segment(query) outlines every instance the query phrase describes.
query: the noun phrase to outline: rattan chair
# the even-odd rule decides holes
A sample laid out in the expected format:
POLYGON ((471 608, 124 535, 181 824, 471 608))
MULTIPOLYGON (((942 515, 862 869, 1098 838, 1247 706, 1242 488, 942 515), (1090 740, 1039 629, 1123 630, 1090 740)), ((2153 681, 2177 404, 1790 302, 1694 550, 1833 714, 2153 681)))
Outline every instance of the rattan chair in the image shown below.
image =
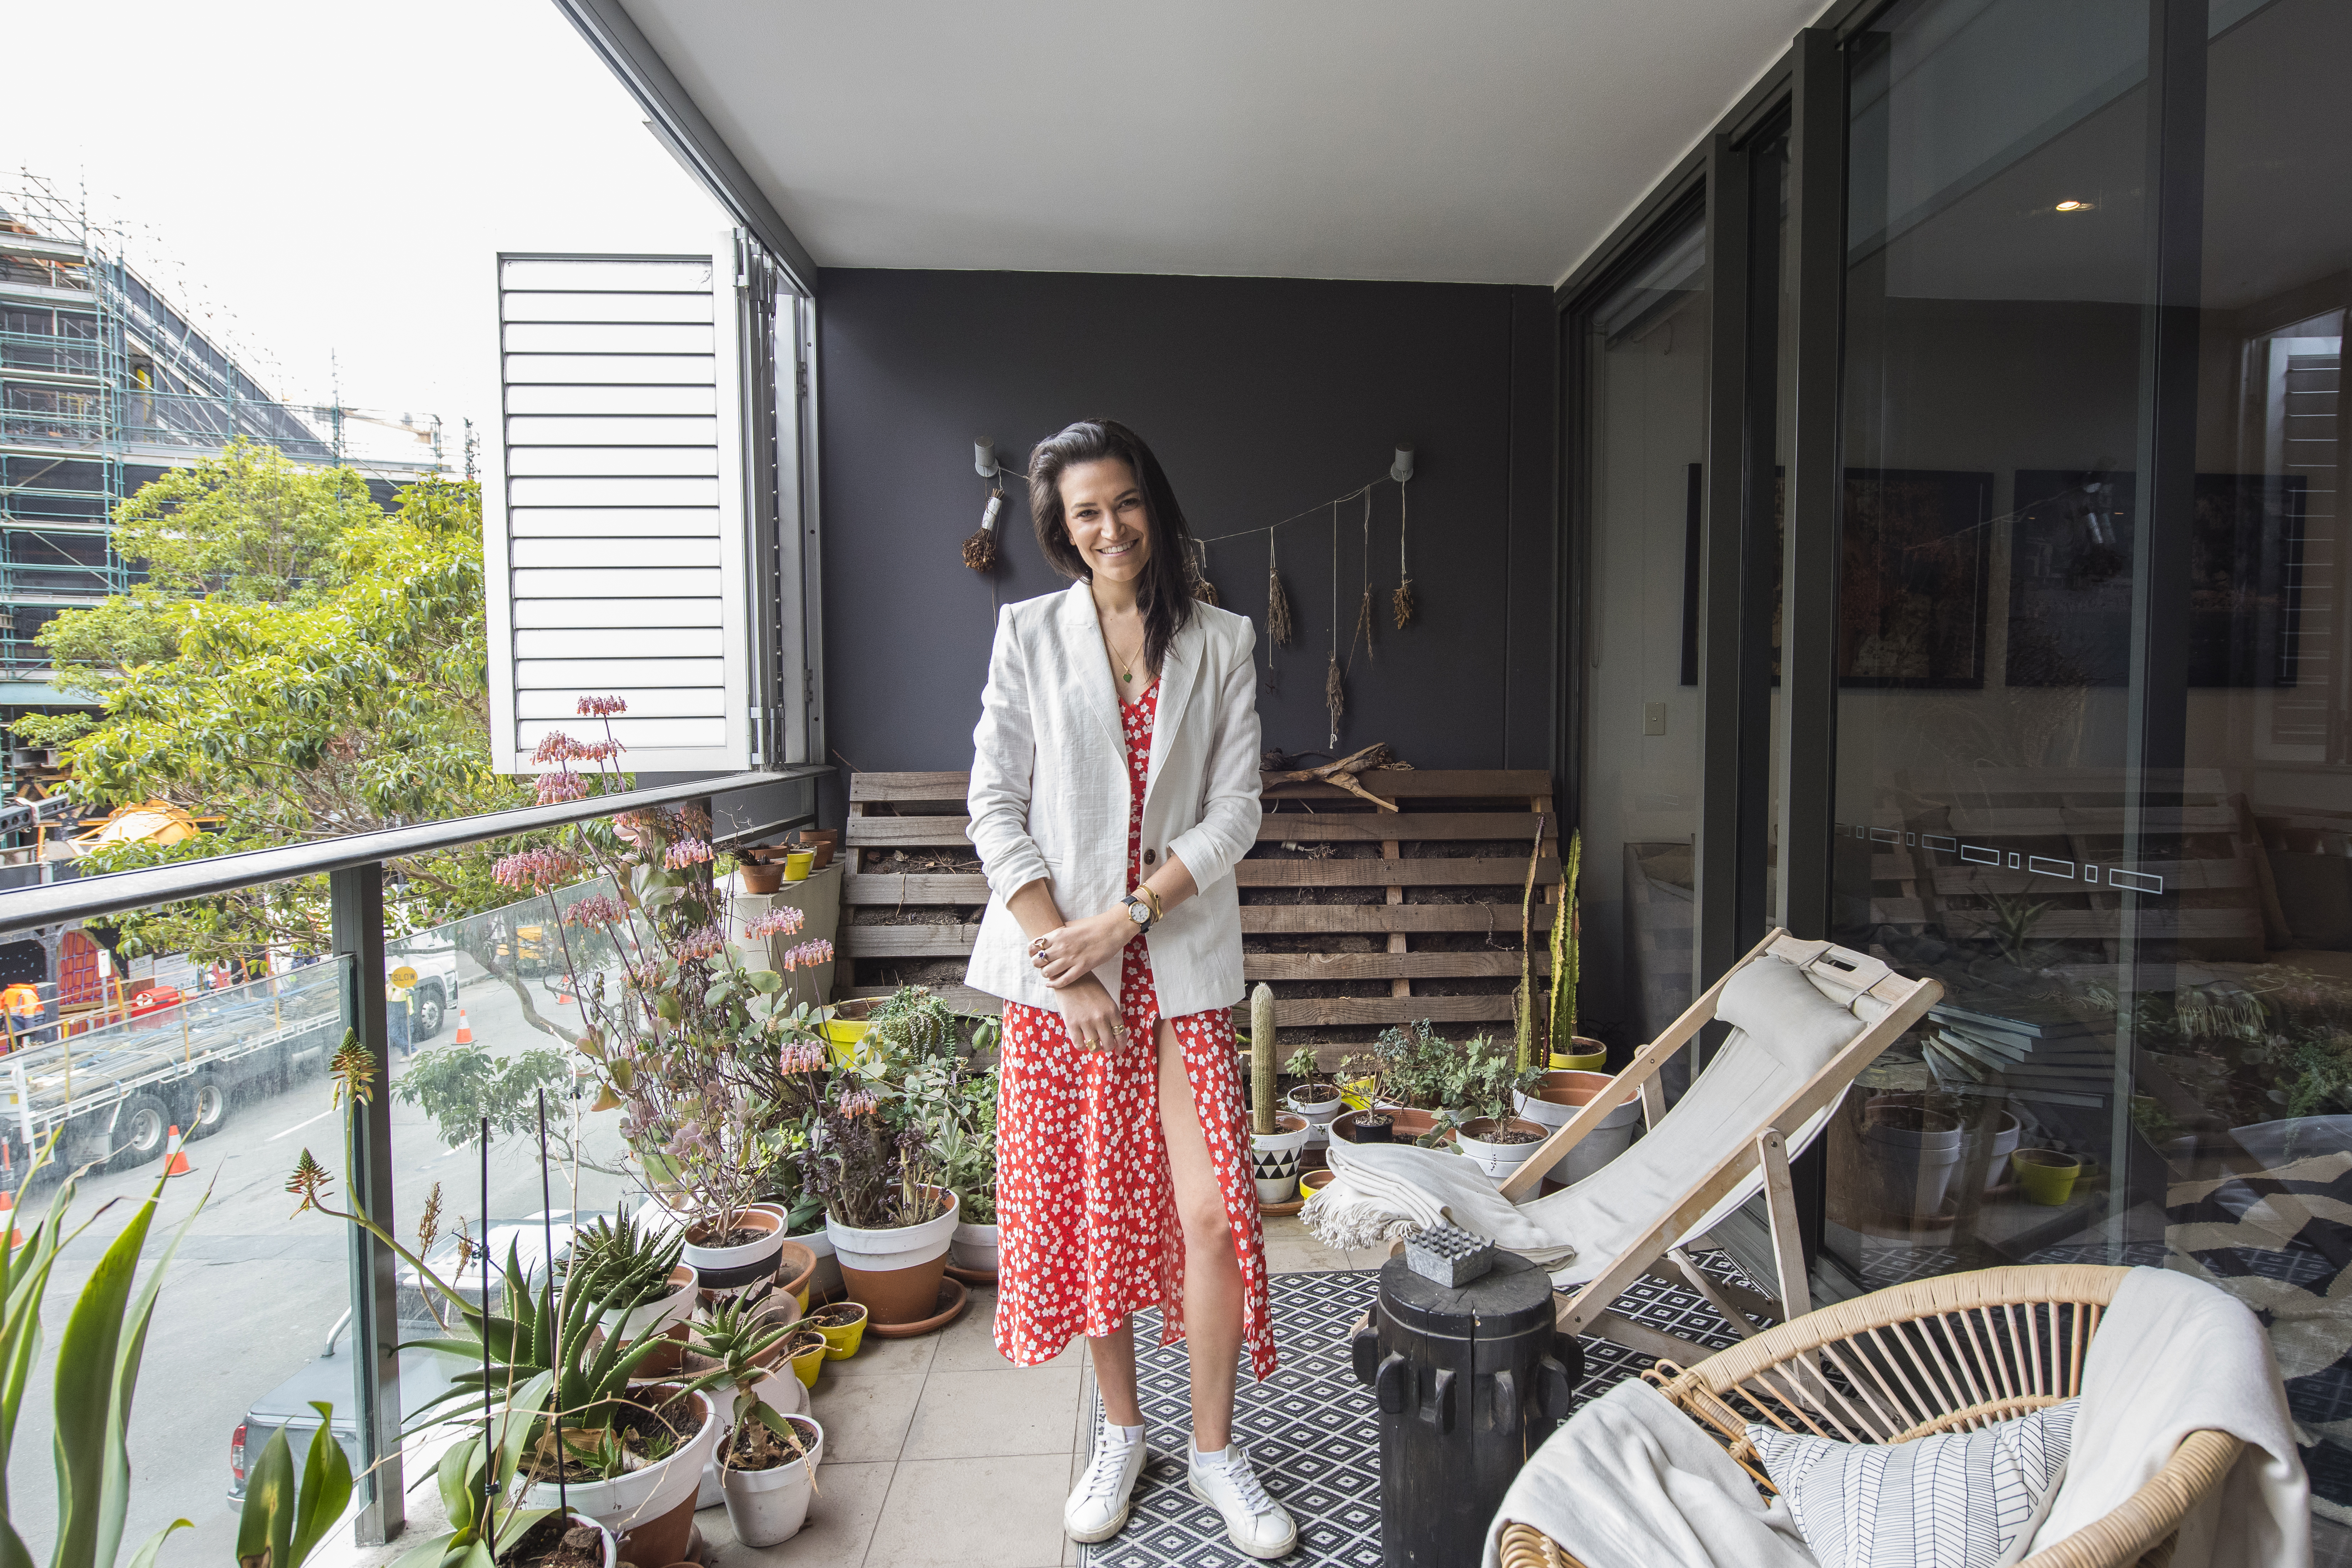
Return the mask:
MULTIPOLYGON (((1743 1431, 1751 1421, 1853 1443, 1888 1443, 1994 1424, 2070 1398, 2080 1391, 2085 1349, 2128 1269, 2093 1266, 2009 1267, 1923 1279, 1810 1312, 1717 1353, 1686 1370, 1664 1362, 1644 1376, 1714 1436, 1767 1494, 1772 1490, 1743 1431)), ((2025 1558, 2020 1568, 2162 1568, 2171 1559, 2178 1525, 2189 1508, 2231 1469, 2244 1445, 2228 1434, 2206 1429, 2189 1435, 2163 1468, 2123 1505, 2095 1525, 2025 1558)), ((1503 1568, 1585 1568, 1549 1539, 1524 1524, 1507 1525, 1499 1542, 1503 1568)))

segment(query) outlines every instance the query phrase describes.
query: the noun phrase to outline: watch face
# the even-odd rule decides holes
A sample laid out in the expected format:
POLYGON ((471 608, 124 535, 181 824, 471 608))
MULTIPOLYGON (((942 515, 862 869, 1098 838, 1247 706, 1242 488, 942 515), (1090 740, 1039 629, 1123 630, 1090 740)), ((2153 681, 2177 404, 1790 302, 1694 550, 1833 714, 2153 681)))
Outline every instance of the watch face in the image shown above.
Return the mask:
POLYGON ((1129 901, 1129 918, 1134 923, 1142 924, 1150 923, 1150 910, 1139 901, 1129 901))

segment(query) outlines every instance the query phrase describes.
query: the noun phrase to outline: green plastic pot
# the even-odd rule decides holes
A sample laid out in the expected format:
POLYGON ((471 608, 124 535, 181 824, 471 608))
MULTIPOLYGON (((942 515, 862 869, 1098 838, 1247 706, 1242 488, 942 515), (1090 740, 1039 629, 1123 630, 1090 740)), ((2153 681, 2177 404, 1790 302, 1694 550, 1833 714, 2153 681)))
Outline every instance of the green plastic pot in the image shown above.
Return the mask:
POLYGON ((2012 1152, 2011 1163, 2028 1201, 2049 1207, 2062 1205, 2068 1200, 2083 1167, 2074 1156, 2055 1151, 2041 1149, 2021 1149, 2012 1152))

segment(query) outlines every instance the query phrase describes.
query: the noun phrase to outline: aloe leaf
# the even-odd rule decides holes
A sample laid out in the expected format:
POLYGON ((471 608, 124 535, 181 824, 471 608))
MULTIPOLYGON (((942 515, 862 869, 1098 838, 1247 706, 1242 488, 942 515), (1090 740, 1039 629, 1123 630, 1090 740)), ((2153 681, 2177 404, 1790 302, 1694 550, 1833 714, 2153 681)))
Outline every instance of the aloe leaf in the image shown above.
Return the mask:
POLYGON ((296 1478, 289 1448, 282 1426, 274 1432, 248 1472, 246 1492, 239 1513, 236 1556, 240 1563, 265 1562, 273 1566, 283 1563, 297 1497, 296 1478))
POLYGON ((127 1568, 151 1568, 162 1546, 171 1534, 179 1529, 193 1528, 193 1521, 183 1518, 173 1521, 157 1531, 139 1547, 127 1568))
POLYGON ((332 1405, 328 1403, 311 1402, 321 1420, 308 1450, 288 1556, 283 1560, 283 1568, 299 1568, 342 1512, 352 1495, 353 1483, 348 1458, 331 1432, 332 1405))
POLYGON ((52 1561, 60 1565, 95 1563, 103 1523, 108 1436, 114 1415, 114 1371, 137 1263, 156 1205, 152 1197, 141 1205, 93 1270, 69 1316, 58 1352, 55 1380, 54 1451, 58 1482, 58 1535, 52 1561))

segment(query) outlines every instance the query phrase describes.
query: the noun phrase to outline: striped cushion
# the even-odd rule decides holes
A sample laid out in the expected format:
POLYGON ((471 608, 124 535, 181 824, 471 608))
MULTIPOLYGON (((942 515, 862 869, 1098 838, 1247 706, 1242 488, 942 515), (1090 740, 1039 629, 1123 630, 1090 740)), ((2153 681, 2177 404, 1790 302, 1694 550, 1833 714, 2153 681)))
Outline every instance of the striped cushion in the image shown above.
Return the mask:
POLYGON ((2010 1568, 2027 1554, 2063 1474, 2077 1399, 1979 1430, 1939 1435, 1895 1445, 1853 1445, 1753 1424, 1745 1432, 1822 1568, 2010 1568))

